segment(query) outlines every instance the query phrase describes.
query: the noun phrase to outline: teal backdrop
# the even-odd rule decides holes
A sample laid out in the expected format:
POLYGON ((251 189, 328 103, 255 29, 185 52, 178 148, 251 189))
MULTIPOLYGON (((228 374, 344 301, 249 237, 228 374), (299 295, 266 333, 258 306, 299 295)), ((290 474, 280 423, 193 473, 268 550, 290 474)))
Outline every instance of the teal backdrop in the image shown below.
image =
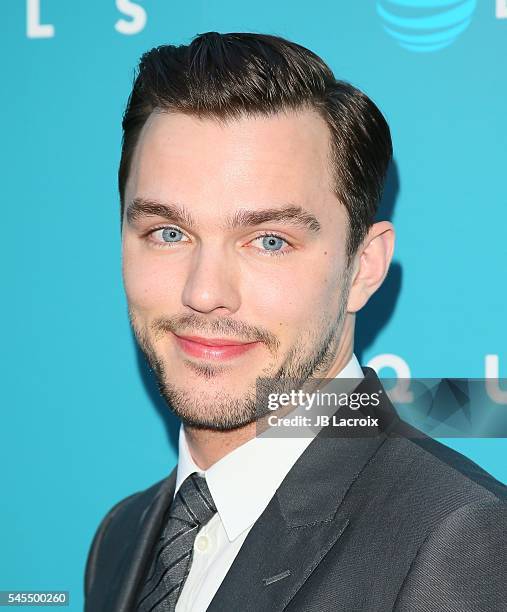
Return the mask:
MULTIPOLYGON (((11 0, 2 4, 1 184, 2 188, 2 329, 0 590, 70 590, 71 610, 81 610, 83 569, 90 541, 101 518, 117 500, 166 476, 175 463, 175 423, 167 418, 133 342, 128 323, 120 271, 119 206, 116 185, 121 116, 139 55, 155 44, 186 43, 201 31, 252 31, 283 35, 312 49, 328 61, 337 76, 365 90, 382 109, 392 128, 395 157, 381 211, 397 228, 395 260, 386 283, 358 319, 357 353, 363 364, 373 363, 382 376, 408 371, 414 377, 460 377, 507 376, 506 321, 507 127, 506 112, 507 2, 491 0, 274 1, 128 0, 11 0)), ((454 439, 447 441, 498 477, 507 482, 506 439, 454 439)))

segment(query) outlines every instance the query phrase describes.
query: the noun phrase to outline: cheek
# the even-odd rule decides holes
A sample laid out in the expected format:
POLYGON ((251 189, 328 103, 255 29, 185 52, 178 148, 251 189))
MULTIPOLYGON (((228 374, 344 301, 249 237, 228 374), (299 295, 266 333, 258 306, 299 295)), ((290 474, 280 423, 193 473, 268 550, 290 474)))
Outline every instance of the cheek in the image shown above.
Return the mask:
POLYGON ((317 261, 310 261, 303 265, 296 266, 291 270, 277 270, 272 277, 251 278, 244 284, 243 303, 247 311, 255 315, 260 321, 265 321, 267 325, 275 333, 283 333, 285 329, 290 334, 298 335, 302 331, 312 325, 313 321, 320 320, 330 312, 335 310, 341 289, 340 284, 340 272, 333 267, 329 267, 329 260, 325 257, 317 261))
POLYGON ((144 257, 139 253, 133 253, 124 248, 123 257, 123 281, 128 302, 131 309, 143 314, 166 312, 170 311, 171 307, 179 301, 180 287, 178 276, 173 269, 168 267, 162 258, 144 257))

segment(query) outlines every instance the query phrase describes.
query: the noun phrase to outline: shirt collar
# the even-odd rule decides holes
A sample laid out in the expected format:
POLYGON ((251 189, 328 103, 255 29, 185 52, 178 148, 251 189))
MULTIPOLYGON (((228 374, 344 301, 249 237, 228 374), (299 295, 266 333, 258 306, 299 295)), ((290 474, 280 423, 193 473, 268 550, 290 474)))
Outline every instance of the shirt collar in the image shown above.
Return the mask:
MULTIPOLYGON (((183 426, 181 425, 179 437, 179 453, 175 493, 186 478, 194 472, 204 475, 229 540, 233 541, 244 531, 253 525, 262 513, 287 474, 313 438, 309 437, 300 438, 273 438, 255 437, 229 453, 205 471, 201 470, 193 460, 188 447, 183 426)), ((346 366, 334 378, 362 379, 364 374, 354 353, 346 366)))

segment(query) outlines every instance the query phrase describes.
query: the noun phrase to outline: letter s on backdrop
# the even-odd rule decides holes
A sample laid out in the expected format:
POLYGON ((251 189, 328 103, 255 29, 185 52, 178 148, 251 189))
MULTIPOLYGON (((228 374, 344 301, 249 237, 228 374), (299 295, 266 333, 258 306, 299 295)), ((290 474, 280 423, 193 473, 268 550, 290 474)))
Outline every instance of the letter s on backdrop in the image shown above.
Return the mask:
POLYGON ((131 18, 131 20, 119 19, 115 24, 115 29, 120 33, 126 35, 131 35, 136 34, 143 30, 147 21, 147 17, 145 9, 138 4, 135 3, 130 0, 116 0, 116 6, 119 11, 131 18))

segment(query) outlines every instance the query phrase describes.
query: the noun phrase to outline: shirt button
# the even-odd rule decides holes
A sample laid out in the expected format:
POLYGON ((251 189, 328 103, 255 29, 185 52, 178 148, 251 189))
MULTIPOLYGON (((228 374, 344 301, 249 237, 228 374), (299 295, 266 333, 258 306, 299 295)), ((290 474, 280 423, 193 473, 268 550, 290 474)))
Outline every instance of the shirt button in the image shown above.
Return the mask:
POLYGON ((196 539, 195 546, 196 550, 202 553, 203 553, 207 552, 210 546, 210 542, 208 537, 205 535, 199 535, 196 539))

